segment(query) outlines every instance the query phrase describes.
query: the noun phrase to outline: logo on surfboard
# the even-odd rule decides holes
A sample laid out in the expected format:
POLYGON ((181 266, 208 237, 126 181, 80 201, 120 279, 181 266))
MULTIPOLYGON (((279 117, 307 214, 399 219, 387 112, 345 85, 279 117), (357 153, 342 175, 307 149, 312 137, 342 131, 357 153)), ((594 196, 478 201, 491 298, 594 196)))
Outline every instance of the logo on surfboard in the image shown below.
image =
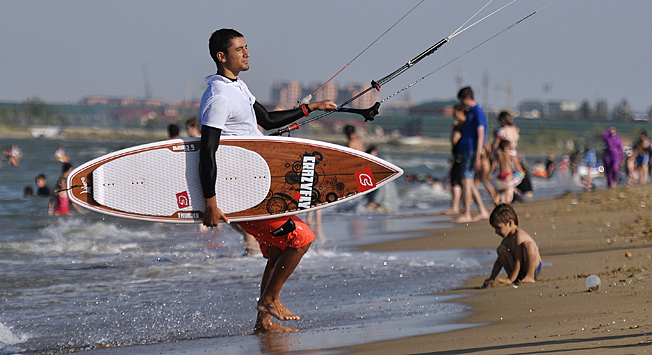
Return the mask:
POLYGON ((370 168, 366 168, 362 170, 355 173, 356 178, 358 183, 358 192, 363 192, 372 189, 376 186, 371 169, 370 168))
POLYGON ((187 191, 186 191, 181 192, 176 194, 176 198, 178 206, 180 209, 185 208, 190 206, 190 204, 189 197, 187 191))
POLYGON ((198 150, 199 148, 196 144, 190 143, 186 143, 181 145, 172 146, 172 151, 179 152, 194 152, 198 150))
POLYGON ((303 160, 300 183, 300 188, 298 196, 298 208, 303 209, 310 208, 310 204, 312 199, 312 192, 314 180, 315 157, 310 155, 304 155, 303 160))

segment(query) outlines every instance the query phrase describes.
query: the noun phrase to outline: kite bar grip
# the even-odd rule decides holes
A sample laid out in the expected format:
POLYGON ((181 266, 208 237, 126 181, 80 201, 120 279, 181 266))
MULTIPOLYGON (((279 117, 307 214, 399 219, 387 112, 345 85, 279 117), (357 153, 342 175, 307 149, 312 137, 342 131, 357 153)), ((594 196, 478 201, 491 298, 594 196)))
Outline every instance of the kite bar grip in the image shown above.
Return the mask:
POLYGON ((376 102, 372 107, 365 109, 356 109, 343 107, 339 106, 336 111, 341 112, 359 114, 365 118, 364 122, 373 121, 375 116, 379 113, 380 102, 376 102))

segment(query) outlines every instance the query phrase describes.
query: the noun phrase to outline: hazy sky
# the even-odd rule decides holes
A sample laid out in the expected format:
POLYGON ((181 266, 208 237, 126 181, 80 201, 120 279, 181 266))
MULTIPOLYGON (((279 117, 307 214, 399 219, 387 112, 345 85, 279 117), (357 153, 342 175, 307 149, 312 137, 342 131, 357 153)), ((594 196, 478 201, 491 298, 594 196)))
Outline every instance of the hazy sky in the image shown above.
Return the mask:
MULTIPOLYGON (((210 0, 115 0, 107 1, 81 0, 43 1, 3 0, 0 4, 0 101, 20 101, 35 97, 48 102, 76 101, 90 95, 144 97, 146 76, 149 80, 152 97, 171 101, 183 101, 186 97, 199 98, 205 86, 203 78, 216 70, 208 54, 208 38, 215 29, 224 27, 235 28, 244 34, 251 54, 249 71, 240 74, 260 101, 269 100, 272 83, 277 80, 294 80, 323 83, 421 0, 289 0, 285 1, 253 0, 222 1, 210 0)), ((403 101, 408 91, 412 102, 454 97, 457 89, 454 73, 464 72, 464 83, 480 91, 485 73, 489 81, 487 96, 489 104, 501 107, 509 102, 502 88, 513 85, 513 105, 524 99, 544 97, 544 85, 550 85, 549 98, 576 101, 606 99, 611 107, 626 97, 635 111, 647 111, 652 105, 652 20, 652 0, 557 0, 545 9, 439 71, 392 100, 403 101)), ((339 85, 380 79, 458 28, 490 0, 427 0, 333 80, 339 85)), ((383 87, 379 95, 383 98, 442 65, 547 4, 550 0, 520 0, 456 37, 406 72, 383 87)), ((476 19, 480 19, 511 0, 494 0, 476 19)))

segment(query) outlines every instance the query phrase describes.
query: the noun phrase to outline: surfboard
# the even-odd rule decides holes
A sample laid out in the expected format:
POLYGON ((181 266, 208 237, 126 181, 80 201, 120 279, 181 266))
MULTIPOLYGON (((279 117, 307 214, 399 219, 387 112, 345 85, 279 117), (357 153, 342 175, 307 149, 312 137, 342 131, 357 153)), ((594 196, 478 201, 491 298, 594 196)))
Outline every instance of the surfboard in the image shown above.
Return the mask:
MULTIPOLYGON (((336 205, 362 196, 385 185, 402 175, 402 169, 391 163, 372 155, 342 146, 325 142, 300 138, 263 136, 265 137, 222 137, 216 156, 217 169, 216 198, 218 207, 234 222, 286 216, 336 205)), ((205 205, 198 171, 200 138, 184 138, 144 144, 110 153, 78 166, 68 176, 69 195, 72 202, 90 210, 120 217, 159 222, 182 223, 198 223, 202 222, 205 205)))

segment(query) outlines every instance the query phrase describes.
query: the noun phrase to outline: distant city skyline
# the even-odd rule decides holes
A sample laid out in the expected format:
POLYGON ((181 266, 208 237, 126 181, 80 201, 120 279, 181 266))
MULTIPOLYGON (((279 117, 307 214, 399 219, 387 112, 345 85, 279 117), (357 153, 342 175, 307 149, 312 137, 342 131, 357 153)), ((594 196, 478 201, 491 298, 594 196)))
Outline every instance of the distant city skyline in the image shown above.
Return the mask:
MULTIPOLYGON (((150 0, 136 1, 117 0, 109 2, 74 0, 34 4, 16 0, 0 1, 0 46, 4 49, 0 74, 0 101, 20 101, 37 98, 45 102, 75 102, 86 96, 149 97, 170 102, 197 100, 205 88, 203 77, 215 72, 215 67, 208 55, 207 42, 211 32, 220 27, 235 28, 244 34, 252 54, 250 71, 240 75, 261 102, 270 101, 273 82, 297 80, 302 83, 324 83, 415 5, 419 6, 332 81, 340 87, 350 83, 367 83, 387 75, 436 42, 450 34, 486 4, 489 0, 447 1, 408 1, 362 0, 353 2, 338 0, 328 2, 289 0, 281 3, 258 0, 245 0, 237 2, 150 0)), ((576 102, 606 100, 611 108, 626 98, 635 112, 647 112, 652 106, 652 81, 648 69, 652 51, 648 38, 652 25, 647 17, 652 11, 652 1, 558 0, 521 23, 460 58, 456 58, 545 5, 549 1, 518 1, 454 38, 440 49, 382 88, 378 98, 382 99, 449 62, 453 62, 390 101, 404 101, 408 92, 412 103, 453 98, 460 84, 472 86, 478 93, 477 101, 495 106, 515 106, 523 100, 536 99, 566 100, 576 102)), ((494 0, 469 25, 507 4, 511 0, 494 0)))

